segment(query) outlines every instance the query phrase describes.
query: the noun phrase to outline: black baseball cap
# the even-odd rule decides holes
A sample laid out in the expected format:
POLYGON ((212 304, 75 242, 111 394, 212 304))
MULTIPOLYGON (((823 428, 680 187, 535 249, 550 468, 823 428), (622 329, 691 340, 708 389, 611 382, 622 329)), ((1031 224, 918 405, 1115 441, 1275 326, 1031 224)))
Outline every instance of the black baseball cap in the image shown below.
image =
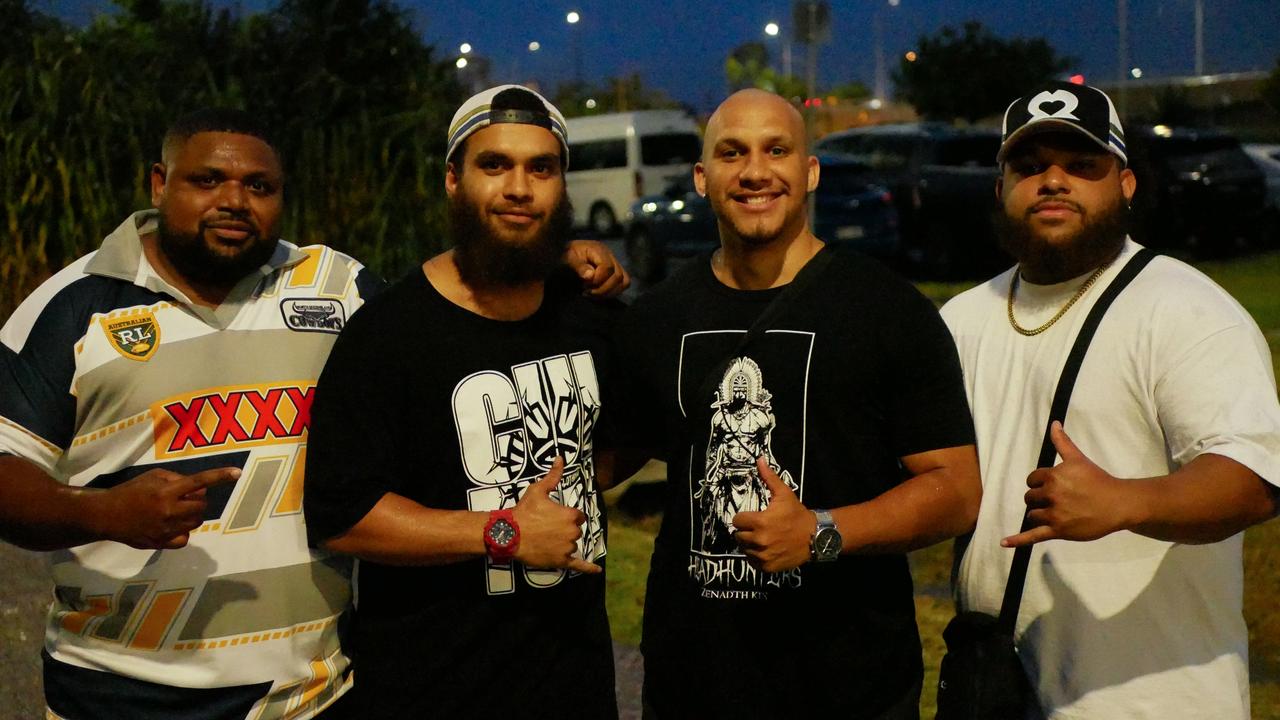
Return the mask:
POLYGON ((1038 86, 1011 103, 1005 111, 1002 128, 1002 143, 997 156, 997 163, 1003 163, 1010 149, 1025 138, 1042 132, 1063 130, 1077 132, 1089 138, 1102 148, 1116 155, 1123 164, 1127 164, 1124 132, 1114 106, 1109 97, 1098 89, 1085 85, 1055 81, 1038 86))

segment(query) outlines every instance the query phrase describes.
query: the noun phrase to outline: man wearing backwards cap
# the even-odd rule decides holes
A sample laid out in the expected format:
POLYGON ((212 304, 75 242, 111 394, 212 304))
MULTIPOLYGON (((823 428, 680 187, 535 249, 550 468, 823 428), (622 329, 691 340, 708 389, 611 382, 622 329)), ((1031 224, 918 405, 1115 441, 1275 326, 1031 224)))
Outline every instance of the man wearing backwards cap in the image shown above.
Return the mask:
POLYGON ((1055 389, 1069 351, 1091 307, 1141 248, 1124 233, 1136 182, 1127 162, 1123 130, 1107 95, 1087 86, 1053 83, 1033 90, 1006 109, 997 188, 1000 239, 1019 264, 993 279, 954 298, 941 311, 957 342, 976 428, 984 489, 977 527, 959 566, 957 593, 960 609, 999 613, 1014 547, 1034 544, 1016 631, 1021 658, 1047 718, 1249 718, 1247 632, 1242 617, 1241 531, 1274 515, 1280 471, 1280 411, 1267 343, 1246 311, 1207 277, 1173 258, 1155 257, 1116 298, 1100 324, 1083 360, 1063 425, 1050 430, 1059 464, 1037 471, 1036 462, 1055 389), (1028 504, 1030 529, 1018 532, 1028 504))
POLYGON ((617 306, 585 299, 550 275, 560 262, 572 218, 563 175, 569 159, 563 116, 541 96, 520 86, 500 86, 465 101, 450 126, 445 179, 455 248, 433 258, 363 308, 339 337, 317 389, 304 502, 310 540, 360 558, 352 645, 358 677, 352 701, 356 717, 515 717, 600 718, 616 716, 611 643, 604 606, 605 529, 593 451, 601 416, 601 387, 606 381, 602 343, 617 306))

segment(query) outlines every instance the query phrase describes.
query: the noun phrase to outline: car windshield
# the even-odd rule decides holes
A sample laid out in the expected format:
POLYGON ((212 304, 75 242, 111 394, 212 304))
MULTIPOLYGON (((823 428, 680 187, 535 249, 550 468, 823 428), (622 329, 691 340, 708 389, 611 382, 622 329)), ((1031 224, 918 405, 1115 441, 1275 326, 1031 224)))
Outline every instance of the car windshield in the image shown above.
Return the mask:
POLYGON ((960 137, 942 140, 937 144, 935 158, 936 164, 945 166, 966 167, 994 167, 996 163, 995 159, 1001 142, 997 136, 960 137))
POLYGON ((1235 139, 1227 137, 1210 137, 1208 138, 1168 138, 1155 143, 1156 151, 1170 170, 1177 171, 1232 170, 1251 170, 1254 166, 1235 139))
POLYGON ((825 195, 835 195, 848 196, 862 194, 868 190, 868 183, 866 177, 867 168, 862 165, 851 163, 852 164, 825 165, 821 166, 820 175, 819 192, 825 195))
POLYGON ((696 162, 699 156, 701 143, 697 135, 690 133, 666 133, 664 134, 643 135, 640 140, 642 164, 648 166, 661 166, 696 162))

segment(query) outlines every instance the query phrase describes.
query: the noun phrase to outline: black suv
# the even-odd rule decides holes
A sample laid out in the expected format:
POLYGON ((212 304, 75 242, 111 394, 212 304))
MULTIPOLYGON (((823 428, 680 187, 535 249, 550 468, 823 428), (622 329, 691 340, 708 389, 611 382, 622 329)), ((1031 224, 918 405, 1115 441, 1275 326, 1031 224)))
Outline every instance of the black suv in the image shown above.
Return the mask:
POLYGON ((999 130, 983 128, 959 129, 941 123, 915 123, 858 128, 832 133, 816 143, 818 151, 851 155, 869 167, 868 180, 888 188, 894 199, 899 218, 905 271, 921 277, 980 277, 990 275, 1012 263, 997 245, 991 226, 991 214, 996 205, 994 188, 998 172, 995 160, 1000 144, 999 130))
POLYGON ((1144 245, 1169 251, 1183 251, 1202 256, 1221 256, 1249 248, 1260 239, 1266 200, 1265 176, 1248 156, 1234 137, 1216 130, 1155 125, 1130 128, 1127 133, 1127 152, 1137 179, 1137 188, 1133 202, 1136 217, 1134 238, 1144 245))

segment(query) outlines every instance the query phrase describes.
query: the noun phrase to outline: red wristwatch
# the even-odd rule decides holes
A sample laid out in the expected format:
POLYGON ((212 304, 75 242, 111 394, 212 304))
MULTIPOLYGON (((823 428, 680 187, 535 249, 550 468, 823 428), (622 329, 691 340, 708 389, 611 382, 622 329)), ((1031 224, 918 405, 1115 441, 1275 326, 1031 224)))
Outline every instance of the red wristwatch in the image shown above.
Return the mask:
POLYGON ((520 539, 520 532, 512 511, 508 509, 491 511, 484 530, 484 538, 487 555, 495 564, 510 564, 516 554, 520 539))

